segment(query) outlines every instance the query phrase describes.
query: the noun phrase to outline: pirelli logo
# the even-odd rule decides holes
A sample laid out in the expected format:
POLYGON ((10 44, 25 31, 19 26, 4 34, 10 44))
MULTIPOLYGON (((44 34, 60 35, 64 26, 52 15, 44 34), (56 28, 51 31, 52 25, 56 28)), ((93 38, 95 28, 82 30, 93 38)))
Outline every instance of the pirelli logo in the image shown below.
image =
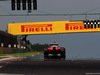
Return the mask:
POLYGON ((45 32, 52 31, 52 24, 36 24, 32 25, 21 25, 21 32, 45 32))
POLYGON ((66 26, 66 30, 84 30, 84 24, 82 23, 67 23, 66 26))
POLYGON ((95 29, 100 28, 100 23, 98 22, 99 23, 95 22, 90 21, 92 22, 88 21, 84 22, 86 21, 83 22, 71 23, 66 23, 65 26, 66 24, 65 29, 68 30, 84 30, 85 29, 86 30, 91 29, 95 29))

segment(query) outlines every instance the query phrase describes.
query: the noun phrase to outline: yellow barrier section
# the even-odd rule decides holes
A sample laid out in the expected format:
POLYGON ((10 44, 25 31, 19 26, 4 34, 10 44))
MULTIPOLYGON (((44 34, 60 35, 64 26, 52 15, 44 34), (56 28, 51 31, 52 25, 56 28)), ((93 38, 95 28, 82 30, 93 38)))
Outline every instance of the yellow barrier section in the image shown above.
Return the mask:
POLYGON ((87 25, 85 26, 83 21, 54 21, 52 22, 38 22, 24 23, 9 23, 8 26, 8 33, 15 35, 27 35, 42 34, 49 34, 64 33, 70 33, 85 32, 95 32, 100 31, 100 27, 99 29, 97 25, 95 29, 94 24, 93 26, 91 25, 87 25))
POLYGON ((3 49, 4 48, 0 47, 0 54, 3 54, 3 49))

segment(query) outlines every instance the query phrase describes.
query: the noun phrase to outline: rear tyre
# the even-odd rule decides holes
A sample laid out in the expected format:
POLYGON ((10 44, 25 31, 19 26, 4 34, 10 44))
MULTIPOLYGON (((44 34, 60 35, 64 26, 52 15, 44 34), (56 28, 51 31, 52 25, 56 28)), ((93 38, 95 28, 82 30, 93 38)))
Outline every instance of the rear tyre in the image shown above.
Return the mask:
POLYGON ((63 47, 62 46, 60 50, 61 52, 61 57, 65 57, 65 48, 63 47))
POLYGON ((44 56, 48 56, 48 49, 46 47, 44 50, 44 56))

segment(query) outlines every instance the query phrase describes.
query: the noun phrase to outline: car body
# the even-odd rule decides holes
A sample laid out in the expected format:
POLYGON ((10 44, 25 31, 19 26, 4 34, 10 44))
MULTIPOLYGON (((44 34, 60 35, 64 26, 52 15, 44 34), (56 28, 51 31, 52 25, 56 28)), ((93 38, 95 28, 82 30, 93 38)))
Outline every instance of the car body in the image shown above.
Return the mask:
POLYGON ((48 56, 48 54, 53 54, 54 55, 61 54, 61 56, 65 57, 65 48, 64 47, 60 47, 59 44, 54 42, 55 43, 50 43, 48 48, 45 48, 44 51, 44 56, 48 56))

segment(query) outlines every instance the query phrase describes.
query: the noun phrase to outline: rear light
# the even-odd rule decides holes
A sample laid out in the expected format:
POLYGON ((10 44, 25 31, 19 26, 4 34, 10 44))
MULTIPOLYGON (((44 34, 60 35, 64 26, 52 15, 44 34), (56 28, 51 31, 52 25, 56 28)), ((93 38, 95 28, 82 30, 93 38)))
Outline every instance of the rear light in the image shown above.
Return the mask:
POLYGON ((56 47, 56 50, 60 50, 60 47, 56 47))
POLYGON ((51 47, 49 47, 48 50, 53 50, 53 48, 51 47))

